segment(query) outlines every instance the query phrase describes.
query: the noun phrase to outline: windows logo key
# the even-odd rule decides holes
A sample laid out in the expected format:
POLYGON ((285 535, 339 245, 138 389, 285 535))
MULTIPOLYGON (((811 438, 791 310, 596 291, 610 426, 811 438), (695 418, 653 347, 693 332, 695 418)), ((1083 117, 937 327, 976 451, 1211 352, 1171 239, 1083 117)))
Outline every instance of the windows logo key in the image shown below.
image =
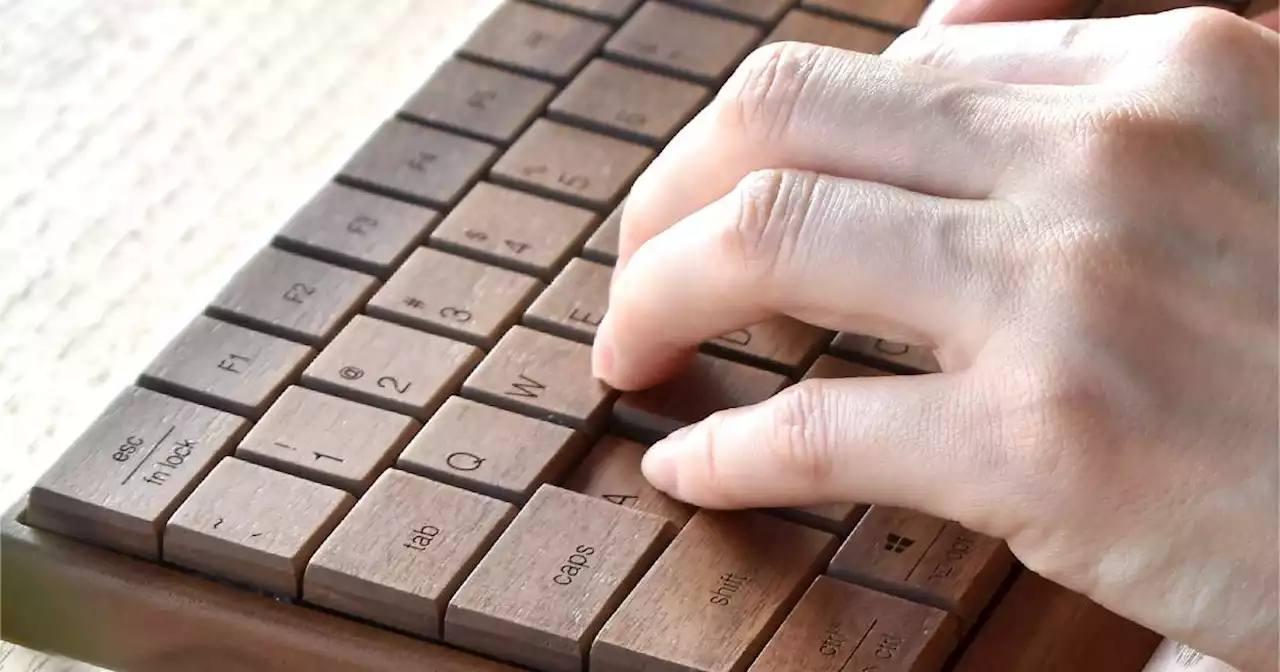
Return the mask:
POLYGON ((911 547, 915 544, 915 540, 889 532, 886 537, 883 549, 897 554, 901 554, 911 547))

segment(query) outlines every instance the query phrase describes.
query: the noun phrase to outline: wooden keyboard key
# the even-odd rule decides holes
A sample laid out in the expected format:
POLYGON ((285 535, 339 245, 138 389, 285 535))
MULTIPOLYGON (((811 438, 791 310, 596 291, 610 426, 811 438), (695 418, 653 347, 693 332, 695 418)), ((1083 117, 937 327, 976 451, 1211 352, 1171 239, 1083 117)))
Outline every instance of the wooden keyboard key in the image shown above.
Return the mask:
POLYGON ((620 21, 628 15, 641 0, 543 0, 544 3, 578 12, 596 18, 609 21, 620 21))
POLYGON ((873 506, 863 517, 832 560, 827 573, 839 579, 896 594, 901 593, 896 588, 921 562, 929 547, 941 534, 946 521, 905 509, 879 506, 873 506))
POLYGON ((529 326, 560 336, 589 344, 594 340, 597 328, 605 315, 613 268, 583 259, 573 259, 551 284, 526 311, 523 320, 529 326))
POLYGON ((445 641, 543 671, 582 671, 592 640, 602 624, 657 556, 670 530, 667 521, 552 486, 544 486, 537 491, 455 595, 448 608, 445 623, 445 641))
POLYGON ((667 143, 711 95, 706 87, 626 66, 598 58, 591 62, 552 102, 548 108, 549 118, 579 124, 601 132, 618 134, 637 141, 655 144, 667 143))
POLYGON ((1091 18, 1109 18, 1130 16, 1144 14, 1154 14, 1183 8, 1199 6, 1208 6, 1229 11, 1237 12, 1248 4, 1247 0, 1223 0, 1217 3, 1210 0, 1100 0, 1090 14, 1091 18))
POLYGON ((168 517, 219 459, 228 453, 249 425, 241 418, 140 388, 130 387, 121 392, 40 478, 30 491, 25 520, 29 525, 153 560, 160 558, 161 531, 168 517))
POLYGON ((365 491, 385 468, 391 464, 419 426, 417 422, 406 416, 295 386, 287 389, 258 422, 239 445, 236 456, 274 469, 345 490, 357 495, 365 491))
POLYGON ((614 58, 674 75, 693 79, 707 85, 716 85, 724 81, 735 67, 762 37, 762 31, 754 26, 712 16, 660 2, 645 2, 605 45, 604 51, 614 58))
POLYGON ((435 247, 529 274, 548 281, 564 266, 597 220, 597 215, 591 211, 488 183, 480 183, 475 186, 450 213, 430 237, 430 243, 435 247))
POLYGON ((850 357, 903 373, 938 373, 941 369, 936 357, 928 349, 917 346, 910 346, 872 337, 842 332, 838 334, 830 346, 830 351, 838 355, 850 357))
POLYGON ((297 598, 303 569, 314 551, 354 503, 354 498, 346 492, 227 456, 218 464, 173 515, 165 528, 164 561, 211 575, 218 576, 280 596, 297 598))
POLYGON ((788 381, 781 375, 698 353, 691 363, 675 376, 651 388, 624 393, 614 404, 614 419, 632 435, 645 441, 657 441, 675 430, 702 420, 717 411, 751 405, 765 400, 785 387, 788 381))
POLYGON ((800 0, 803 8, 830 14, 844 19, 871 22, 897 29, 904 29, 916 26, 929 0, 800 0))
POLYGON ((206 309, 210 316, 283 338, 317 346, 325 343, 374 291, 376 280, 368 275, 269 247, 263 249, 232 277, 206 309))
POLYGON ((709 351, 729 358, 742 359, 747 363, 772 369, 791 376, 799 375, 816 357, 832 337, 829 332, 786 316, 777 316, 755 325, 728 333, 710 341, 705 345, 709 351))
POLYGON ((607 208, 617 201, 653 156, 653 150, 644 146, 542 119, 538 119, 528 129, 494 166, 490 177, 495 181, 526 189, 578 205, 599 210, 607 208))
POLYGON ((256 419, 315 354, 312 348, 205 316, 197 316, 146 368, 139 379, 141 385, 163 393, 246 417, 256 419))
POLYGON ((771 24, 777 21, 790 6, 794 4, 794 0, 681 0, 686 4, 709 12, 721 14, 733 18, 758 23, 771 24))
POLYGON ((430 248, 418 248, 368 303, 367 312, 372 316, 410 326, 482 347, 490 347, 507 328, 519 319, 520 314, 543 286, 537 279, 516 272, 491 266, 430 248))
POLYGON ((453 594, 517 512, 510 504, 396 470, 383 473, 314 554, 305 572, 302 592, 304 601, 431 639, 440 639, 445 609, 453 594))
POLYGON ((434 207, 448 207, 455 202, 492 162, 498 149, 490 144, 401 120, 391 120, 384 123, 342 168, 339 179, 356 186, 397 198, 434 207))
POLYGON ((463 395, 491 405, 587 431, 594 431, 604 419, 615 393, 592 376, 590 346, 548 335, 520 326, 514 326, 500 341, 463 385, 463 395))
POLYGON ((437 220, 439 214, 432 209, 399 201, 335 183, 325 186, 292 216, 275 238, 274 243, 277 247, 383 278, 387 277, 403 260, 437 220))
POLYGON ((956 644, 956 625, 954 617, 940 610, 822 576, 815 580, 747 672, 789 672, 796 669, 811 672, 832 672, 872 670, 876 672, 932 672, 939 669, 956 644))
POLYGON ((964 631, 971 627, 1010 572, 1013 565, 1013 555, 1002 541, 973 532, 954 522, 949 521, 907 580, 909 584, 919 590, 918 594, 903 592, 906 597, 916 596, 917 601, 944 609, 959 616, 964 631))
POLYGON ((618 256, 621 218, 625 199, 609 216, 589 238, 583 249, 582 256, 590 260, 611 265, 616 264, 618 256))
POLYGON ((794 10, 789 12, 761 44, 769 44, 788 41, 814 44, 870 54, 879 54, 893 42, 895 34, 798 10, 794 10))
POLYGON ((425 420, 458 386, 483 356, 479 348, 358 314, 316 358, 303 374, 303 383, 315 389, 425 420))
POLYGON ((582 436, 572 429, 503 410, 458 397, 451 397, 435 414, 399 458, 397 466, 402 469, 517 504, 525 502, 542 483, 558 482, 570 466, 580 458, 585 449, 582 436))
POLYGON ((671 498, 651 486, 640 470, 642 458, 647 449, 641 444, 619 437, 606 435, 598 441, 576 470, 564 484, 565 488, 650 514, 663 517, 670 521, 677 530, 685 525, 696 511, 695 507, 671 498))
POLYGON ((472 34, 461 50, 467 56, 535 76, 561 80, 566 79, 579 69, 604 40, 610 29, 607 24, 581 17, 512 0, 508 0, 498 7, 472 34))
POLYGON ((828 355, 821 355, 808 370, 803 379, 841 379, 867 377, 881 377, 894 375, 889 372, 859 363, 845 360, 828 355))
POLYGON ((417 93, 407 101, 401 110, 403 116, 496 143, 507 144, 539 113, 555 92, 554 85, 460 59, 454 58, 443 63, 417 93))
POLYGON ((647 670, 690 670, 707 672, 744 669, 764 645, 835 548, 835 539, 829 535, 756 512, 730 512, 701 510, 688 523, 601 630, 590 653, 592 672, 647 670))

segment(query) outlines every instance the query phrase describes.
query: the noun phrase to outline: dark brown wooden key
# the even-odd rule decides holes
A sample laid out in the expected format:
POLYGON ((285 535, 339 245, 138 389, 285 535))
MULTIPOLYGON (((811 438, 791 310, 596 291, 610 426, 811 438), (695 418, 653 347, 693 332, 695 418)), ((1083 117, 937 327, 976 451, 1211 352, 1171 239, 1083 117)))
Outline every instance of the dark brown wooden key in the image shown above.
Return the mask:
POLYGON ((609 285, 613 268, 583 259, 573 259, 551 284, 526 311, 523 319, 525 324, 543 331, 589 344, 593 341, 598 326, 601 322, 607 308, 609 285))
POLYGON ((543 286, 538 280, 523 274, 485 264, 430 248, 418 248, 368 303, 367 312, 372 316, 410 326, 482 347, 491 347, 502 333, 519 318, 520 314, 543 286))
POLYGON ((559 481, 569 467, 580 458, 585 449, 584 438, 572 429, 496 408, 459 397, 451 397, 435 414, 400 457, 397 463, 398 468, 518 504, 525 502, 542 483, 559 481))
POLYGON ((613 210, 609 216, 590 237, 585 244, 582 254, 585 258, 602 263, 613 265, 617 262, 622 211, 625 204, 625 200, 613 210))
POLYGON ((619 21, 627 16, 635 6, 639 4, 641 0, 542 0, 547 4, 579 12, 592 17, 610 21, 619 21))
POLYGON ((768 398, 782 389, 788 382, 784 376, 745 365, 700 354, 675 377, 648 389, 624 393, 614 405, 614 419, 629 433, 645 441, 655 441, 680 428, 699 421, 717 411, 755 404, 768 398))
POLYGON ((391 120, 384 123, 342 168, 339 179, 362 188, 430 206, 447 207, 455 202, 491 163, 498 152, 496 147, 483 142, 401 120, 391 120))
POLYGON ((517 512, 513 506, 481 495, 391 469, 380 476, 312 557, 303 577, 303 598, 308 602, 428 638, 439 639, 446 606, 459 586, 517 512))
POLYGON ((614 505, 599 499, 546 485, 537 491, 455 595, 446 612, 445 641, 540 670, 574 672, 584 669, 587 653, 600 626, 657 556, 671 529, 666 520, 614 505))
POLYGON ((229 457, 221 461, 178 509, 165 527, 163 556, 168 562, 251 586, 280 596, 297 598, 303 569, 314 551, 355 502, 349 493, 229 457))
POLYGON ((590 211, 482 181, 474 187, 450 213, 431 235, 430 244, 441 249, 532 275, 547 281, 551 280, 570 258, 597 220, 597 215, 590 211))
POLYGON ((706 345, 708 350, 726 357, 740 359, 751 364, 772 369, 791 376, 799 375, 816 357, 831 338, 830 332, 785 316, 777 316, 755 325, 728 333, 710 341, 706 345))
POLYGON ((788 13, 762 43, 767 44, 788 41, 808 43, 871 54, 879 54, 892 42, 895 36, 890 33, 865 26, 846 22, 808 12, 793 10, 788 13))
POLYGON ((848 333, 839 333, 830 346, 830 351, 838 355, 852 358, 900 373, 937 373, 941 370, 938 361, 930 350, 917 346, 910 346, 872 337, 848 333))
POLYGON ((871 670, 875 672, 932 672, 939 669, 956 644, 956 623, 954 617, 944 611, 819 575, 814 581, 747 672, 789 672, 795 670, 810 672, 834 672, 871 670))
POLYGON ((590 346, 548 335, 517 325, 507 333, 463 385, 463 394, 484 403, 582 430, 593 431, 604 419, 615 393, 592 376, 590 346))
POLYGON ((606 435, 597 443, 564 485, 568 489, 604 499, 610 502, 668 519, 678 531, 696 512, 695 507, 671 498, 651 486, 639 468, 646 449, 644 445, 619 437, 606 435))
POLYGON ((162 350, 139 377, 140 384, 160 392, 249 418, 257 418, 314 355, 312 348, 205 316, 198 316, 162 350))
POLYGON ((871 22, 895 28, 909 28, 916 25, 927 4, 927 0, 801 0, 801 7, 829 14, 845 19, 871 22))
POLYGON ((267 247, 260 251, 228 281, 206 310, 211 316, 273 335, 311 345, 323 345, 374 291, 376 281, 372 276, 273 248, 267 247))
POLYGON ((396 268, 438 219, 438 212, 429 208, 392 199, 335 183, 327 184, 293 216, 276 236, 274 242, 277 247, 384 278, 396 268))
POLYGON ((1238 11, 1248 2, 1235 2, 1225 1, 1216 3, 1204 0, 1101 0, 1090 15, 1095 18, 1106 18, 1130 16, 1138 14, 1154 14, 1181 8, 1197 6, 1209 6, 1230 11, 1238 11))
POLYGON ((840 379, 866 377, 881 377, 893 375, 890 372, 828 355, 820 355, 805 375, 803 379, 840 379))
POLYGON ((248 426, 242 418, 143 389, 130 386, 117 396, 30 490, 25 522, 30 525, 153 560, 160 558, 161 529, 175 509, 220 458, 228 453, 248 426))
POLYGON ((613 205, 653 156, 653 150, 640 145, 541 119, 529 128, 493 167, 490 179, 598 210, 603 210, 613 205))
POLYGON ((650 1, 645 3, 605 44, 604 51, 614 58, 712 85, 722 83, 762 36, 762 31, 753 26, 681 8, 661 2, 650 1))
POLYGON ((833 536, 755 512, 730 512, 702 510, 693 517, 601 630, 591 650, 591 671, 596 672, 643 670, 686 670, 711 671, 744 669, 767 641, 835 547, 833 536))
POLYGON ((406 102, 401 111, 403 116, 501 144, 508 144, 540 112, 556 90, 551 84, 460 59, 454 58, 443 63, 417 93, 406 102))
POLYGON ((732 18, 761 23, 771 24, 777 21, 790 6, 794 4, 794 0, 681 0, 686 4, 710 12, 722 14, 732 18))
POLYGON ((606 37, 610 29, 607 24, 562 12, 512 0, 507 0, 474 31, 461 50, 467 56, 536 76, 554 79, 566 79, 580 68, 606 37))
POLYGON ((648 72, 602 59, 593 60, 553 101, 547 110, 552 119, 579 124, 598 131, 615 134, 642 142, 660 144, 668 142, 709 97, 709 90, 700 85, 648 72))

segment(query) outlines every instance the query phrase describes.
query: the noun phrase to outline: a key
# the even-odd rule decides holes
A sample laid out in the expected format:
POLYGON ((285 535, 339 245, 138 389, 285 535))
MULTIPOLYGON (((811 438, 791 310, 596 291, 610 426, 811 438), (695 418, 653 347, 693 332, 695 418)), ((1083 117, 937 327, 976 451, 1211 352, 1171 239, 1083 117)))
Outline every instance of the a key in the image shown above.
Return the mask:
POLYGON ((303 599, 308 602, 438 641, 446 606, 458 587, 513 517, 516 509, 508 504, 480 495, 396 470, 384 472, 316 552, 307 567, 303 582, 303 599))
POLYGON ((281 596, 297 598, 303 569, 314 551, 354 503, 354 498, 346 492, 227 456, 217 465, 172 516, 165 528, 163 552, 164 561, 227 579, 281 596))
POLYGON ((303 383, 311 388, 424 420, 452 393, 480 360, 482 353, 477 347, 358 314, 303 372, 303 383))
POLYGON ((528 274, 549 281, 563 267, 597 220, 597 215, 590 211, 492 184, 482 182, 474 187, 450 213, 431 235, 430 244, 441 249, 528 274))
POLYGON ((1229 11, 1239 11, 1248 2, 1244 1, 1234 2, 1227 0, 1216 3, 1204 0, 1101 0, 1091 14, 1092 18, 1108 18, 1130 16, 1138 14, 1153 14, 1183 8, 1195 6, 1212 6, 1229 11))
POLYGON ((599 627, 658 555, 670 525, 665 520, 552 486, 541 486, 455 595, 446 612, 445 641, 541 670, 575 672, 582 670, 592 641, 599 627))
POLYGON ((579 69, 607 36, 610 28, 607 24, 562 12, 508 0, 501 5, 472 34, 461 50, 467 56, 535 76, 560 80, 566 79, 579 69))
POLYGON ((508 144, 539 113, 555 92, 555 87, 548 83, 464 60, 453 58, 442 64, 418 92, 405 103, 400 113, 408 118, 425 122, 500 144, 508 144))
POLYGON ((367 309, 369 315, 431 332, 482 347, 491 347, 505 330, 518 319, 522 311, 544 286, 532 277, 429 248, 419 248, 370 300, 367 309))
POLYGON ((619 437, 606 435, 599 440, 563 486, 568 489, 603 499, 617 505, 631 508, 668 519, 677 530, 685 525, 695 512, 695 507, 671 498, 651 486, 640 470, 641 461, 646 449, 644 445, 619 437))
POLYGON ((650 1, 641 6, 604 46, 605 53, 616 59, 711 85, 718 84, 726 79, 732 70, 761 38, 763 32, 754 26, 685 9, 664 3, 650 1))
POLYGON ((493 166, 490 179, 597 210, 603 210, 614 204, 653 156, 653 150, 644 146, 539 118, 493 166))
POLYGON ((954 617, 940 610, 819 575, 814 581, 747 672, 788 672, 794 670, 809 672, 873 671, 878 672, 932 672, 939 669, 956 644, 956 625, 954 617))
POLYGON ((583 259, 573 259, 551 284, 533 303, 524 314, 523 322, 532 327, 560 336, 589 344, 594 340, 595 333, 605 314, 612 268, 601 264, 583 259))
POLYGON ((596 672, 648 669, 712 671, 745 669, 836 547, 833 536, 756 512, 730 512, 702 510, 693 517, 600 631, 591 652, 591 669, 596 672))
POLYGON ((520 326, 514 326, 500 341, 463 385, 463 394, 484 403, 590 432, 599 426, 608 411, 614 392, 592 376, 590 346, 548 335, 520 326))
POLYGON ((627 16, 641 0, 544 0, 545 3, 582 13, 589 16, 609 21, 619 21, 627 16))
POLYGON ((625 204, 625 199, 613 211, 589 238, 584 246, 582 254, 585 258, 601 263, 612 265, 617 262, 622 211, 625 204))
POLYGON ((821 355, 813 364, 804 376, 805 380, 818 378, 825 379, 841 379, 867 377, 881 377, 893 375, 891 373, 856 362, 845 360, 828 355, 821 355))
POLYGON ((458 397, 451 397, 435 414, 400 457, 396 465, 401 469, 518 504, 526 501, 540 484, 558 481, 585 450, 584 438, 572 429, 503 410, 458 397))
POLYGON ((448 207, 455 202, 492 162, 498 149, 490 144, 401 120, 386 121, 351 158, 341 170, 339 179, 356 186, 405 200, 433 207, 448 207))
POLYGON ((375 290, 376 281, 372 276, 266 246, 232 277, 207 308, 210 316, 273 335, 314 346, 323 345, 375 290))
POLYGON ((141 386, 241 416, 256 419, 314 355, 313 348, 204 316, 198 316, 168 344, 138 378, 141 386))
POLYGON ((238 446, 235 456, 281 471, 346 490, 357 495, 365 491, 385 468, 390 464, 420 426, 410 417, 295 386, 287 389, 258 422, 238 446))
POLYGON ((383 278, 398 266, 438 219, 438 213, 433 209, 388 198, 332 182, 325 186, 292 216, 275 238, 274 243, 277 247, 383 278))
POLYGON ((130 387, 118 395, 31 489, 26 514, 27 524, 153 560, 160 558, 161 531, 167 519, 218 459, 227 454, 249 425, 241 418, 140 388, 130 387))
POLYGON ((794 0, 683 0, 684 3, 710 12, 719 13, 733 18, 760 23, 770 24, 777 21, 790 6, 794 4, 794 0))
POLYGON ((804 42, 871 54, 879 54, 892 42, 895 36, 891 33, 874 29, 867 26, 850 23, 804 11, 794 10, 788 13, 762 43, 767 44, 786 41, 804 42))
POLYGON ((935 356, 927 349, 917 346, 910 346, 872 337, 843 332, 838 334, 830 346, 830 351, 835 354, 860 360, 901 373, 938 373, 941 369, 935 356))
POLYGON ((680 428, 702 420, 716 411, 751 405, 764 400, 781 390, 787 383, 785 376, 699 353, 686 367, 675 376, 657 385, 644 390, 627 392, 616 401, 613 413, 615 420, 632 435, 645 441, 655 441, 680 428))
POLYGON ((830 339, 829 332, 786 316, 777 316, 760 323, 722 335, 706 343, 708 351, 727 357, 744 360, 748 363, 772 369, 788 375, 797 375, 813 361, 830 339))
POLYGON ((803 8, 831 14, 841 18, 860 21, 867 21, 898 29, 909 28, 916 25, 927 4, 927 0, 800 0, 803 8))
POLYGON ((696 84, 648 72, 602 59, 593 60, 553 101, 548 108, 549 118, 580 124, 602 132, 615 134, 642 142, 660 144, 668 142, 710 96, 708 88, 696 84))

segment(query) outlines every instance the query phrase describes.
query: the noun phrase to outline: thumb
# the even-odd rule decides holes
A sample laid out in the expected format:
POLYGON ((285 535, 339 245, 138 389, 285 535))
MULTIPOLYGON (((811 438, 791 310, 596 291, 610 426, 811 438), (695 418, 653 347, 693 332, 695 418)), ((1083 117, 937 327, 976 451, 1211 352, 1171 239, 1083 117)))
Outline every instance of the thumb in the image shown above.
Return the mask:
POLYGON ((1028 21, 1046 19, 1083 18, 1096 2, 1089 0, 933 0, 921 18, 920 24, 960 24, 990 22, 1028 21))

